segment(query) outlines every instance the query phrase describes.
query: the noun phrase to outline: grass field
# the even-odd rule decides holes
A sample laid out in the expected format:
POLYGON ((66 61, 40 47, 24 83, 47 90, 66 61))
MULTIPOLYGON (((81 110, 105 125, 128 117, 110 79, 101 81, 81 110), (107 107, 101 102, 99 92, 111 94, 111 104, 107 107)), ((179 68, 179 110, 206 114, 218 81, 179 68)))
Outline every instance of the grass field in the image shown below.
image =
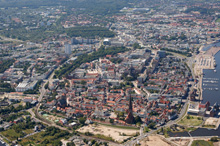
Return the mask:
POLYGON ((8 138, 8 139, 12 141, 17 139, 18 138, 19 138, 23 135, 14 131, 16 130, 10 129, 7 130, 2 132, 1 131, 2 135, 3 135, 8 138))
POLYGON ((202 118, 195 116, 188 115, 186 116, 177 123, 184 126, 200 126, 198 125, 202 124, 203 121, 202 118))
POLYGON ((35 132, 31 129, 27 129, 22 132, 25 132, 27 134, 29 134, 35 132))
POLYGON ((212 142, 208 141, 200 140, 196 140, 195 142, 194 140, 191 146, 214 146, 212 142))
POLYGON ((40 146, 44 145, 53 146, 56 142, 62 140, 60 139, 69 138, 69 133, 66 131, 64 131, 54 127, 49 127, 44 131, 42 131, 33 135, 27 137, 20 140, 18 143, 23 146, 29 146, 31 143, 31 145, 40 146))
POLYGON ((38 133, 34 135, 28 137, 21 140, 22 141, 18 143, 25 146, 26 145, 32 144, 36 144, 41 142, 46 138, 41 137, 41 133, 43 133, 42 132, 38 133))
POLYGON ((21 144, 23 146, 25 146, 31 144, 37 145, 42 142, 46 139, 49 139, 53 137, 51 136, 47 136, 43 137, 40 135, 44 132, 40 132, 38 133, 23 139, 18 143, 21 144))
POLYGON ((220 22, 220 18, 219 17, 216 21, 216 22, 220 22))

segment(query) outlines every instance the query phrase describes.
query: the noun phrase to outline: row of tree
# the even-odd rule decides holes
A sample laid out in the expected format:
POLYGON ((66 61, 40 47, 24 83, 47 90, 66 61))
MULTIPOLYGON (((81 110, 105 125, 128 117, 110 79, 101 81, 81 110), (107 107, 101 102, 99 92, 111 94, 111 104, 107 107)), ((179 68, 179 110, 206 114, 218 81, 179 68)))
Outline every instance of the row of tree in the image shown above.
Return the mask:
MULTIPOLYGON (((189 57, 193 56, 192 55, 191 53, 187 52, 180 51, 166 48, 161 48, 161 50, 172 52, 176 53, 189 57)), ((187 51, 188 51, 188 50, 187 49, 187 51)))
POLYGON ((12 105, 8 107, 4 108, 0 108, 0 111, 1 115, 6 115, 14 112, 15 113, 19 112, 23 110, 31 108, 33 105, 31 105, 28 101, 25 105, 25 106, 20 105, 17 107, 16 108, 12 105))
POLYGON ((14 62, 14 59, 9 59, 5 60, 0 60, 0 73, 4 73, 14 62))
POLYGON ((124 47, 112 47, 106 48, 103 46, 101 46, 98 51, 96 51, 91 54, 85 54, 80 56, 75 60, 73 60, 75 61, 71 63, 73 64, 64 64, 62 68, 59 70, 55 71, 55 77, 60 78, 63 76, 67 76, 74 70, 82 64, 87 62, 91 62, 92 61, 101 58, 99 57, 103 57, 107 55, 115 55, 115 54, 123 52, 128 51, 128 49, 124 47))
POLYGON ((10 84, 9 83, 5 83, 2 81, 0 81, 0 92, 14 92, 15 90, 16 89, 12 88, 10 84))

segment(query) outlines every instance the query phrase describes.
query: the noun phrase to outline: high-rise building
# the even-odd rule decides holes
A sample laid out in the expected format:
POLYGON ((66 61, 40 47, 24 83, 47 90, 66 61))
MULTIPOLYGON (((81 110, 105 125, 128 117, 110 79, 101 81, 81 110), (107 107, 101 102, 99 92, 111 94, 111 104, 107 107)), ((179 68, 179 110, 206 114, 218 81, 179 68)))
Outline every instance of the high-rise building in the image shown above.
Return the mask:
POLYGON ((67 54, 71 54, 72 53, 71 46, 70 44, 66 43, 65 46, 65 53, 67 54))

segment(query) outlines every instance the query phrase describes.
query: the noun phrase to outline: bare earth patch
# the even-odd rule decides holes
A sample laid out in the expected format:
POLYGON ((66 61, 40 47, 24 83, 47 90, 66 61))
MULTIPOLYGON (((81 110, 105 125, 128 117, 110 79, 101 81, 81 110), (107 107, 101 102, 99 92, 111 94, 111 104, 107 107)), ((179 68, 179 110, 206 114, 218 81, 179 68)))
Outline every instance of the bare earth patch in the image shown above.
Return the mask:
POLYGON ((214 142, 213 145, 216 146, 220 146, 220 142, 214 142))
POLYGON ((150 136, 144 139, 144 140, 140 142, 141 146, 169 146, 171 145, 161 139, 160 137, 156 136, 150 136))
POLYGON ((220 125, 219 124, 219 119, 217 118, 209 117, 205 122, 203 126, 205 127, 216 128, 216 126, 220 125))
POLYGON ((126 139, 132 136, 133 135, 135 135, 138 131, 139 133, 139 130, 125 129, 115 128, 107 126, 91 124, 91 125, 86 126, 82 127, 81 128, 76 131, 78 131, 82 133, 89 132, 95 134, 93 135, 100 134, 108 137, 112 137, 115 141, 121 142, 126 139))

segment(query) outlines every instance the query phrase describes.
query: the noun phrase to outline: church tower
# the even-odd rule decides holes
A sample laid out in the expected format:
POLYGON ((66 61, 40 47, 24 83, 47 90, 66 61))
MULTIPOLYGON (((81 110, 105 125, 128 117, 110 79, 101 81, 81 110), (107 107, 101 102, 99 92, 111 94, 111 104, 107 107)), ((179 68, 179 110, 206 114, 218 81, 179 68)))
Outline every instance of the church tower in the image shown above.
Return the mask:
POLYGON ((135 122, 135 120, 133 114, 132 101, 131 97, 130 95, 129 101, 129 105, 128 114, 126 118, 125 117, 125 122, 129 124, 134 124, 135 122))
POLYGON ((132 100, 130 95, 129 102, 129 112, 132 112, 133 111, 132 104, 132 100))

